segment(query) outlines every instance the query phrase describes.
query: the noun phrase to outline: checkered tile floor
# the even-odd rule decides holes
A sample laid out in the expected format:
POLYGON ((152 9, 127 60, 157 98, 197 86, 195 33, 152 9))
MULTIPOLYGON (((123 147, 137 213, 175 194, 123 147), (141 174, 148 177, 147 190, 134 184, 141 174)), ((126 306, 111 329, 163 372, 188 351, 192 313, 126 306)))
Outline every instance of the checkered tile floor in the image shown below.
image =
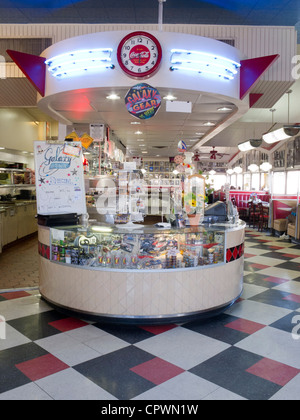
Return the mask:
POLYGON ((246 233, 244 291, 241 299, 223 314, 209 320, 162 326, 128 327, 91 323, 67 317, 54 310, 40 298, 37 290, 0 292, 0 400, 64 400, 69 399, 92 400, 237 400, 241 399, 256 400, 300 400, 300 246, 247 228, 246 233))

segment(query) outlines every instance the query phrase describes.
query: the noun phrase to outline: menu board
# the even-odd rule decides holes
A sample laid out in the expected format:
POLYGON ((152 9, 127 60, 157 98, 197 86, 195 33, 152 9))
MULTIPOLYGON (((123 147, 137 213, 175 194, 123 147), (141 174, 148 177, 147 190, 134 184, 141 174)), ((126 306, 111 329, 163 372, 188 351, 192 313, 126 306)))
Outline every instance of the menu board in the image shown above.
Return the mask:
POLYGON ((54 144, 37 141, 34 146, 36 181, 37 209, 37 213, 41 215, 68 214, 68 213, 85 214, 86 210, 85 192, 83 170, 82 151, 80 142, 66 142, 62 144, 54 144))

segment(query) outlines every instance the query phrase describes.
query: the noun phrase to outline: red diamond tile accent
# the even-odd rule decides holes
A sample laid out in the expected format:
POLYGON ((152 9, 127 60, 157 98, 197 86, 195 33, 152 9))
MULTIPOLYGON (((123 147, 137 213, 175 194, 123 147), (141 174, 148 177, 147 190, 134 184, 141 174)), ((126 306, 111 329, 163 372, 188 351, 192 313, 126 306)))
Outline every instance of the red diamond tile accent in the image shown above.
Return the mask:
POLYGON ((136 366, 130 369, 132 371, 153 383, 156 385, 158 385, 184 372, 184 370, 160 358, 156 357, 157 358, 151 359, 151 360, 136 366))
POLYGON ((244 252, 243 245, 240 245, 238 248, 238 254, 240 258, 242 256, 244 252))
POLYGON ((82 327, 88 325, 87 323, 78 319, 72 318, 67 318, 63 319, 51 322, 48 324, 62 332, 70 331, 71 330, 82 327))
POLYGON ((228 263, 231 259, 232 255, 232 253, 230 249, 227 249, 226 258, 226 259, 228 263))
POLYGON ((233 256, 236 261, 238 255, 238 251, 237 247, 234 247, 233 252, 233 256))
POLYGON ((25 362, 20 363, 14 366, 18 369, 32 381, 35 381, 70 367, 64 363, 60 360, 50 354, 42 356, 25 362))
POLYGON ((163 333, 170 330, 177 327, 175 326, 177 325, 158 325, 156 326, 141 326, 140 328, 156 335, 163 333))
POLYGON ((265 327, 265 325, 250 321, 241 318, 236 320, 235 320, 225 325, 225 327, 231 328, 248 334, 252 334, 261 329, 265 327))
POLYGON ((248 372, 252 374, 260 377, 282 386, 286 385, 289 381, 299 374, 300 370, 267 358, 264 358, 246 370, 248 372))
POLYGON ((30 293, 28 293, 25 291, 17 291, 15 292, 8 292, 0 294, 0 296, 1 296, 8 300, 24 297, 30 296, 30 293))

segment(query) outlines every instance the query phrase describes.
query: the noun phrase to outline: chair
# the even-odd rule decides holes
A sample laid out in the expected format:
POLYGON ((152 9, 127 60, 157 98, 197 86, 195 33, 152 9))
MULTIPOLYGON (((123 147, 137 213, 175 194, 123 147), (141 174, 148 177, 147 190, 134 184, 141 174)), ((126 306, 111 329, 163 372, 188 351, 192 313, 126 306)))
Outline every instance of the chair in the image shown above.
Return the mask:
POLYGON ((257 224, 258 224, 258 231, 262 231, 265 227, 266 229, 268 228, 269 214, 269 208, 265 207, 264 208, 262 204, 260 204, 259 208, 259 212, 260 212, 257 224))
POLYGON ((247 205, 249 205, 249 227, 250 227, 252 223, 253 227, 254 228, 257 223, 258 223, 260 214, 260 210, 258 209, 259 203, 257 206, 252 203, 254 202, 251 202, 247 205))

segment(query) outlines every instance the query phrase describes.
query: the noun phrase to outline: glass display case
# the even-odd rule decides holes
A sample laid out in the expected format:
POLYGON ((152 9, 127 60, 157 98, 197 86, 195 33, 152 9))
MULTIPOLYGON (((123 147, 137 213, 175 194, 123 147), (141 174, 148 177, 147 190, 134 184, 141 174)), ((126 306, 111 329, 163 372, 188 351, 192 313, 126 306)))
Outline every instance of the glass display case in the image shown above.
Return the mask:
POLYGON ((50 257, 51 261, 83 267, 119 270, 152 270, 183 269, 216 265, 225 263, 225 231, 221 228, 200 226, 196 228, 168 229, 161 230, 151 227, 136 228, 130 230, 112 226, 96 226, 82 226, 51 228, 50 236, 51 242, 51 252, 50 257))

